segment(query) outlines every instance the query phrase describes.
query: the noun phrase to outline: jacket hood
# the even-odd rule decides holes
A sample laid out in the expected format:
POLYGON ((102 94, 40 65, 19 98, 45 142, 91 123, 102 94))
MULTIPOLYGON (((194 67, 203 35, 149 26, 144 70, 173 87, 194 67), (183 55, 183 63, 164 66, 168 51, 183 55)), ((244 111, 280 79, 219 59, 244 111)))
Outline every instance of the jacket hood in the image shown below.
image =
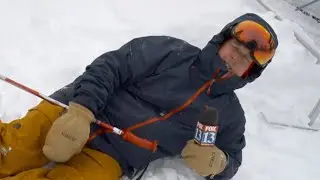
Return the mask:
MULTIPOLYGON (((259 16, 255 14, 251 13, 246 14, 242 15, 226 25, 221 31, 221 32, 213 36, 213 37, 203 49, 199 55, 200 63, 200 70, 204 79, 207 80, 211 79, 213 75, 219 68, 220 70, 219 77, 228 72, 228 70, 224 62, 218 54, 219 49, 224 42, 230 38, 231 34, 231 29, 237 24, 243 21, 247 20, 251 20, 257 22, 263 26, 273 35, 276 49, 278 45, 278 40, 276 34, 270 25, 263 19, 259 16)), ((214 92, 219 94, 228 91, 232 91, 236 89, 242 88, 244 86, 248 83, 252 82, 260 76, 263 71, 267 66, 263 67, 258 66, 254 66, 254 68, 250 72, 247 78, 245 79, 237 76, 233 76, 227 80, 221 82, 220 81, 218 85, 214 84, 212 88, 215 88, 214 92), (220 87, 213 87, 218 86, 220 87)))

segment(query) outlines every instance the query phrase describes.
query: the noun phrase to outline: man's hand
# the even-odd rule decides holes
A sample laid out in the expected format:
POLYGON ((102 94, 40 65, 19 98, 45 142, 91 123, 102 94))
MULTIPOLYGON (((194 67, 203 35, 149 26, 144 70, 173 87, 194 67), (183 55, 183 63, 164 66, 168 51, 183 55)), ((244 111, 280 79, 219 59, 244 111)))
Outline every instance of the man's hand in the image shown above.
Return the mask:
POLYGON ((204 176, 215 175, 221 173, 225 168, 227 164, 227 161, 226 156, 220 149, 215 146, 201 146, 195 143, 194 140, 189 140, 187 144, 184 148, 182 152, 182 156, 185 162, 189 168, 190 168, 200 175, 206 177, 204 176))
POLYGON ((70 102, 68 111, 63 115, 56 120, 53 124, 47 135, 45 143, 43 150, 44 155, 49 159, 56 162, 65 162, 69 160, 73 156, 78 153, 80 153, 87 141, 89 137, 90 131, 90 123, 94 121, 94 116, 90 110, 81 105, 76 103, 70 102))

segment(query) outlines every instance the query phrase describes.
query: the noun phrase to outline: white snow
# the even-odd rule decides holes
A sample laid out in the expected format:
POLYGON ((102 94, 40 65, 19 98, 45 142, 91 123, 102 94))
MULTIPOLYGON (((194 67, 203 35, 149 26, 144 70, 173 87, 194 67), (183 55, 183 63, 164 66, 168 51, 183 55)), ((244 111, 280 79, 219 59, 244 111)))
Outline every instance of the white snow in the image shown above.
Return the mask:
MULTIPOLYGON (((102 53, 118 48, 124 43, 137 36, 158 35, 169 35, 181 38, 202 48, 214 34, 219 32, 224 25, 238 16, 247 12, 253 12, 262 16, 273 26, 279 37, 280 45, 274 60, 258 80, 242 89, 237 91, 247 117, 246 133, 247 145, 243 152, 243 164, 234 180, 318 180, 320 176, 319 166, 320 158, 318 153, 320 133, 311 131, 271 126, 265 123, 260 116, 261 111, 269 121, 292 124, 306 127, 309 120, 307 116, 320 97, 320 65, 314 65, 316 59, 296 40, 292 27, 296 25, 291 20, 287 19, 280 21, 274 18, 274 13, 265 11, 260 5, 253 0, 232 0, 216 1, 200 0, 196 1, 188 0, 157 0, 153 1, 143 0, 128 1, 122 0, 71 0, 67 1, 57 0, 1 0, 0 5, 0 20, 1 24, 0 33, 0 73, 38 90, 45 94, 49 94, 68 83, 83 72, 85 66, 102 53)), ((24 115, 29 108, 38 103, 39 99, 5 83, 0 82, 0 118, 7 122, 24 115)), ((151 164, 143 179, 166 180, 202 179, 186 167, 181 160, 168 158, 159 160, 151 164)), ((290 14, 283 12, 287 8, 281 8, 283 16, 289 19, 290 14)), ((273 7, 277 7, 276 1, 272 1, 273 7)), ((319 122, 312 128, 320 128, 319 122)), ((316 38, 319 34, 311 38, 320 43, 316 38)))
POLYGON ((288 19, 295 23, 299 24, 308 34, 311 38, 313 38, 318 48, 320 48, 320 35, 319 30, 320 26, 320 22, 317 21, 316 18, 320 18, 320 1, 316 2, 313 4, 302 9, 306 12, 310 14, 309 15, 305 15, 304 13, 300 11, 296 11, 296 7, 299 6, 306 4, 312 1, 313 0, 260 0, 267 4, 270 8, 274 10, 281 16, 288 19), (311 16, 315 16, 314 18, 311 16))

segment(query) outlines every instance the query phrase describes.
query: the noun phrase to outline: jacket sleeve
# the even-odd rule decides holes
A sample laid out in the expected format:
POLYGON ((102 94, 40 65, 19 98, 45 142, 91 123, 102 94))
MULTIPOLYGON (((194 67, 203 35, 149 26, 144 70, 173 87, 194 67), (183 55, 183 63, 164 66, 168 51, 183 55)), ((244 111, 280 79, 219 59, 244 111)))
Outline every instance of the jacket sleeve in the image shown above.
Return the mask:
POLYGON ((217 147, 221 149, 227 156, 227 163, 228 163, 224 171, 218 175, 205 177, 208 180, 228 180, 232 178, 237 172, 239 167, 241 166, 242 160, 242 150, 245 146, 246 145, 244 133, 245 131, 245 117, 243 111, 241 111, 241 114, 237 113, 230 113, 231 117, 225 120, 227 121, 231 121, 233 123, 229 123, 229 124, 223 131, 219 136, 220 136, 220 141, 216 142, 217 147))
POLYGON ((91 64, 87 66, 85 71, 75 85, 75 93, 72 101, 76 102, 85 106, 91 110, 95 114, 105 107, 108 99, 118 88, 125 87, 134 82, 144 77, 151 75, 155 70, 159 68, 159 64, 166 64, 170 66, 177 62, 171 61, 165 61, 166 57, 179 51, 179 45, 181 41, 173 38, 165 37, 144 37, 142 38, 137 38, 132 40, 116 50, 108 52, 95 59, 91 64))

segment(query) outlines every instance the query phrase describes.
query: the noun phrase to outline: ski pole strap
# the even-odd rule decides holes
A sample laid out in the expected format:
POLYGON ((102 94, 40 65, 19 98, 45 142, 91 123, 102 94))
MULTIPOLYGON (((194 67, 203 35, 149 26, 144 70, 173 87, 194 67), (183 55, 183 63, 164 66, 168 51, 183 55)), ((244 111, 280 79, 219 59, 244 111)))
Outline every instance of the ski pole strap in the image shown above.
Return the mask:
MULTIPOLYGON (((95 137, 104 133, 111 132, 121 136, 123 140, 130 142, 138 146, 155 152, 157 149, 158 144, 157 141, 150 141, 146 139, 141 138, 135 135, 131 131, 136 129, 161 120, 166 120, 175 114, 183 110, 189 106, 203 91, 212 85, 212 83, 216 81, 216 77, 219 71, 218 69, 213 79, 207 82, 191 97, 181 106, 173 110, 164 116, 152 118, 142 123, 137 124, 126 129, 127 130, 122 130, 118 128, 112 126, 99 120, 95 120, 94 123, 102 127, 100 129, 93 133, 89 138, 88 142, 92 141, 95 137)), ((68 109, 68 106, 48 96, 44 95, 37 91, 15 81, 7 77, 0 74, 0 79, 23 90, 54 104, 58 105, 64 108, 68 109)), ((229 72, 217 80, 224 80, 231 76, 229 72)))
POLYGON ((197 97, 207 89, 210 89, 211 86, 215 81, 220 80, 224 80, 230 77, 231 73, 229 72, 222 76, 221 78, 217 79, 216 78, 218 74, 220 71, 220 69, 218 69, 215 74, 213 79, 212 79, 208 81, 199 89, 182 105, 177 108, 174 109, 168 113, 162 116, 158 117, 154 117, 148 120, 141 123, 139 123, 128 128, 124 131, 132 131, 134 130, 150 124, 157 122, 157 121, 166 120, 173 116, 174 115, 182 111, 191 105, 197 98, 197 97))
MULTIPOLYGON (((233 73, 229 72, 225 74, 224 74, 221 78, 217 79, 216 78, 221 69, 218 69, 215 74, 213 79, 209 80, 187 100, 184 104, 164 115, 159 117, 154 117, 145 121, 146 122, 139 123, 130 127, 126 129, 122 130, 121 136, 123 140, 130 142, 140 147, 150 150, 154 153, 157 149, 158 145, 157 141, 152 141, 145 139, 139 137, 133 134, 131 131, 156 122, 159 121, 168 119, 177 113, 184 110, 185 109, 192 104, 199 95, 207 89, 216 81, 220 81, 225 80, 231 77, 233 73)), ((109 132, 112 126, 108 125, 107 124, 100 121, 99 125, 103 128, 105 128, 105 130, 101 129, 100 129, 91 135, 90 140, 90 141, 94 139, 95 137, 104 133, 109 132), (106 125, 106 127, 102 126, 106 125)))

